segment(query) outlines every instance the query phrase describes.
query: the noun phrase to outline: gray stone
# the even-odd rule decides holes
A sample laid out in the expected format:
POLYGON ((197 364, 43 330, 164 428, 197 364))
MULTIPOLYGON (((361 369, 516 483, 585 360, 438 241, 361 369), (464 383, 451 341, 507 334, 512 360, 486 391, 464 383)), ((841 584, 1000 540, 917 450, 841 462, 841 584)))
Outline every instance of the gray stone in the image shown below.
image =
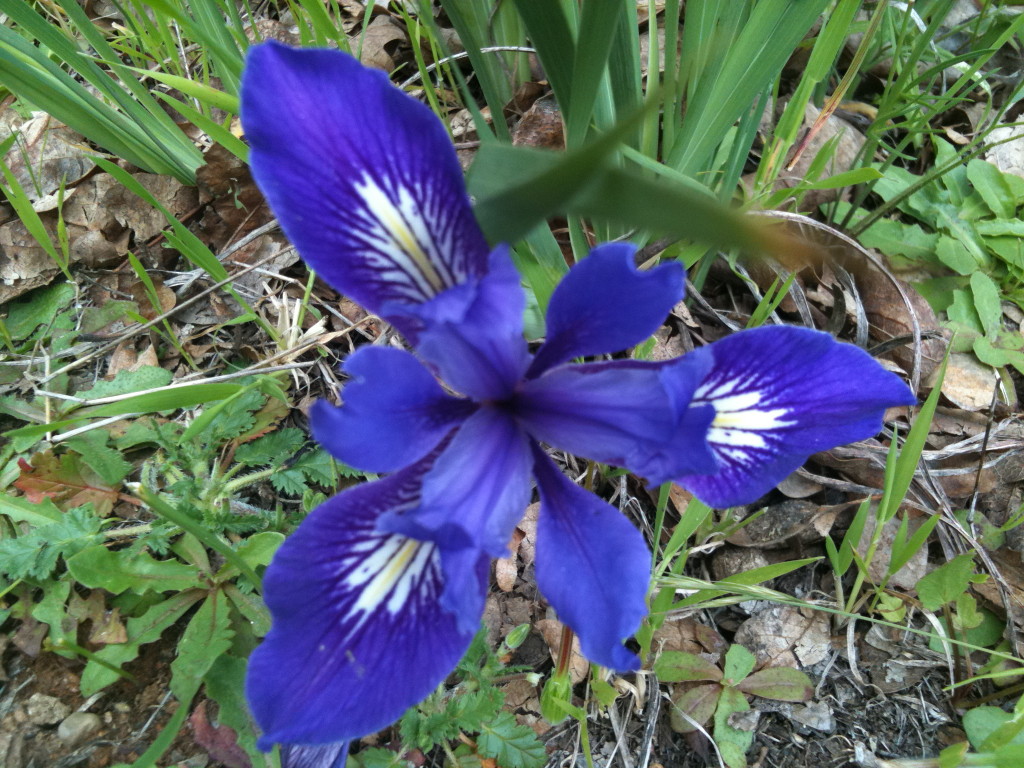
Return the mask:
POLYGON ((101 718, 95 714, 86 712, 74 712, 65 718, 60 724, 57 729, 58 738, 70 747, 76 746, 84 742, 97 733, 101 726, 101 718))

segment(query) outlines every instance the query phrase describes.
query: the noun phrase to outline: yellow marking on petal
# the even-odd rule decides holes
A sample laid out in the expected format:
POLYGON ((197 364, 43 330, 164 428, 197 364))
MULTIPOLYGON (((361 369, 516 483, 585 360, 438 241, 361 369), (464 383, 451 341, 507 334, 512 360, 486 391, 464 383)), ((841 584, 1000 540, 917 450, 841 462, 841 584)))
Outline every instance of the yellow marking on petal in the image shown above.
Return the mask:
POLYGON ((370 211, 386 231, 391 240, 411 262, 406 268, 410 266, 420 273, 431 287, 440 293, 445 287, 441 277, 407 224, 407 216, 418 217, 418 213, 412 209, 412 201, 407 194, 402 194, 401 206, 407 209, 404 212, 394 205, 389 196, 368 176, 364 176, 355 186, 370 211))
POLYGON ((397 551, 389 556, 387 562, 376 574, 363 590, 354 608, 372 611, 380 604, 401 578, 407 566, 423 543, 412 539, 407 539, 399 547, 397 551))
POLYGON ((792 425, 793 421, 784 420, 782 417, 788 414, 788 409, 730 411, 724 412, 716 411, 716 415, 712 423, 712 427, 722 429, 728 429, 748 431, 753 430, 769 430, 792 425))

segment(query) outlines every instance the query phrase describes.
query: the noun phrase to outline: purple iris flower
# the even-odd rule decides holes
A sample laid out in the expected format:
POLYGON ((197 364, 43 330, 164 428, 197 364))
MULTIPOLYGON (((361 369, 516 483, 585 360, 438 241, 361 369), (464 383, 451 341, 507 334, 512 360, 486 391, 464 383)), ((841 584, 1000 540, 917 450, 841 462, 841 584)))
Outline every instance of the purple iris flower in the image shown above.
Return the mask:
MULTIPOLYGON (((266 573, 264 594, 274 626, 249 663, 248 696, 267 748, 272 744, 313 745, 343 742, 379 730, 436 688, 461 657, 478 627, 487 590, 489 561, 507 553, 507 544, 536 484, 541 501, 535 566, 538 586, 592 661, 617 670, 635 669, 639 659, 623 645, 644 619, 651 558, 643 537, 618 511, 565 477, 541 445, 626 468, 654 484, 675 480, 715 507, 756 500, 816 452, 877 434, 886 407, 914 403, 910 389, 861 350, 813 330, 781 327, 744 331, 675 360, 658 363, 630 361, 572 362, 627 349, 649 338, 684 292, 684 271, 677 263, 639 272, 628 244, 602 244, 571 269, 550 298, 545 342, 532 355, 523 336, 524 294, 506 247, 489 248, 476 222, 446 130, 429 110, 344 53, 265 44, 251 48, 242 87, 242 113, 254 176, 300 254, 328 283, 401 329, 415 352, 380 346, 359 348, 343 365, 349 377, 340 408, 317 402, 310 414, 314 437, 339 460, 385 478, 344 491, 315 509, 281 548, 266 573)), ((303 746, 290 749, 295 764, 316 764, 323 751, 303 746)))

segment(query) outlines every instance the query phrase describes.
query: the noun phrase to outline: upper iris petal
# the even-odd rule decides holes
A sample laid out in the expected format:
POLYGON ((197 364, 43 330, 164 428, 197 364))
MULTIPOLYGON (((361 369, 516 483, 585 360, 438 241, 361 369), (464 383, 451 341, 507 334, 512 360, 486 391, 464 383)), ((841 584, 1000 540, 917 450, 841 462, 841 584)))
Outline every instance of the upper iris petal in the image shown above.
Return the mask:
POLYGON ((363 67, 356 59, 340 51, 292 49, 273 42, 250 47, 241 88, 241 116, 251 151, 251 171, 286 233, 304 259, 330 284, 377 314, 386 302, 392 303, 391 321, 403 326, 401 307, 424 302, 444 290, 486 273, 488 248, 472 213, 461 170, 446 130, 428 108, 394 88, 383 73, 363 67))
POLYGON ((674 263, 662 265, 645 272, 638 271, 633 264, 634 246, 627 243, 610 243, 596 246, 587 257, 572 267, 553 291, 546 316, 547 338, 531 365, 528 376, 534 377, 551 367, 574 358, 619 352, 642 342, 656 331, 672 308, 683 297, 685 273, 681 265, 674 263))
POLYGON ((525 299, 519 276, 505 247, 499 247, 492 253, 488 274, 446 291, 430 301, 409 310, 409 316, 418 325, 414 343, 418 355, 437 369, 442 379, 454 389, 479 401, 502 400, 509 397, 522 377, 530 360, 522 330, 525 299))

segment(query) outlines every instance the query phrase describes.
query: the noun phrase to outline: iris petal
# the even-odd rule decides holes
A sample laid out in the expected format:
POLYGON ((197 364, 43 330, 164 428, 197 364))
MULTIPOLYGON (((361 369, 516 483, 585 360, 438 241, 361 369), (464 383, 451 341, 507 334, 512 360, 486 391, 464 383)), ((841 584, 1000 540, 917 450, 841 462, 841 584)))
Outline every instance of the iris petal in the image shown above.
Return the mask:
POLYGON ((534 448, 534 470, 541 498, 536 547, 536 574, 538 587, 558 613, 560 619, 579 635, 582 650, 588 658, 604 666, 621 671, 636 669, 640 660, 621 643, 638 629, 646 611, 645 599, 650 577, 651 555, 640 532, 614 508, 568 480, 539 448, 534 448))
POLYGON ((715 474, 686 476, 677 480, 711 506, 726 507, 754 501, 799 467, 813 453, 870 437, 880 432, 886 408, 917 402, 910 388, 861 349, 836 341, 825 333, 802 328, 771 327, 739 332, 687 355, 682 362, 706 369, 690 407, 714 407, 715 415, 706 437, 721 466, 715 474))
POLYGON ((281 749, 281 768, 345 768, 349 746, 349 741, 314 746, 308 745, 283 745, 281 749))
MULTIPOLYGON (((325 744, 357 738, 387 726, 441 682, 468 647, 474 632, 459 630, 454 616, 439 604, 444 585, 437 546, 375 529, 381 513, 417 504, 421 479, 432 461, 432 457, 382 480, 358 486, 328 500, 314 511, 281 547, 265 574, 264 597, 272 615, 272 630, 250 658, 246 691, 253 712, 264 733, 259 745, 265 749, 274 743, 325 744)), ((486 592, 486 559, 481 558, 472 579, 460 585, 463 590, 486 592)))
POLYGON ((327 50, 298 50, 270 42, 250 48, 241 86, 241 118, 251 147, 250 162, 253 175, 286 233, 306 262, 334 287, 375 312, 390 301, 394 320, 401 323, 400 307, 421 302, 486 271, 488 248, 472 214, 460 168, 446 130, 430 110, 391 85, 384 73, 366 68, 346 53, 327 50))
POLYGON ((422 458, 432 450, 453 427, 475 410, 474 403, 447 395, 431 373, 411 354, 402 350, 372 346, 361 348, 348 357, 343 370, 355 378, 344 386, 342 407, 334 407, 323 401, 317 401, 309 412, 314 438, 338 459, 363 471, 381 473, 394 471, 422 458))
POLYGON ((573 358, 618 352, 640 343, 656 331, 672 308, 683 297, 685 272, 680 264, 671 263, 643 272, 638 271, 633 264, 634 246, 627 243, 611 243, 595 247, 587 257, 572 267, 558 285, 552 295, 547 313, 547 340, 536 355, 528 375, 533 378, 553 366, 573 358))
POLYGON ((713 471, 717 466, 704 438, 710 413, 701 421, 700 410, 689 408, 690 397, 697 384, 696 368, 690 367, 669 373, 667 365, 634 361, 616 362, 557 367, 523 384, 513 406, 517 416, 531 436, 567 452, 623 467, 658 484, 683 473, 713 471))
POLYGON ((479 400, 500 400, 508 397, 522 377, 529 362, 527 346, 522 334, 525 297, 518 274, 504 246, 491 253, 489 273, 480 279, 470 281, 445 292, 429 302, 409 311, 419 326, 413 342, 419 355, 437 368, 442 378, 457 391, 479 400))
POLYGON ((514 420, 498 407, 483 406, 460 427, 423 481, 422 498, 418 505, 394 510, 383 516, 378 524, 380 529, 438 543, 445 550, 472 548, 485 551, 494 558, 507 555, 508 541, 529 500, 531 459, 528 440, 514 420))

